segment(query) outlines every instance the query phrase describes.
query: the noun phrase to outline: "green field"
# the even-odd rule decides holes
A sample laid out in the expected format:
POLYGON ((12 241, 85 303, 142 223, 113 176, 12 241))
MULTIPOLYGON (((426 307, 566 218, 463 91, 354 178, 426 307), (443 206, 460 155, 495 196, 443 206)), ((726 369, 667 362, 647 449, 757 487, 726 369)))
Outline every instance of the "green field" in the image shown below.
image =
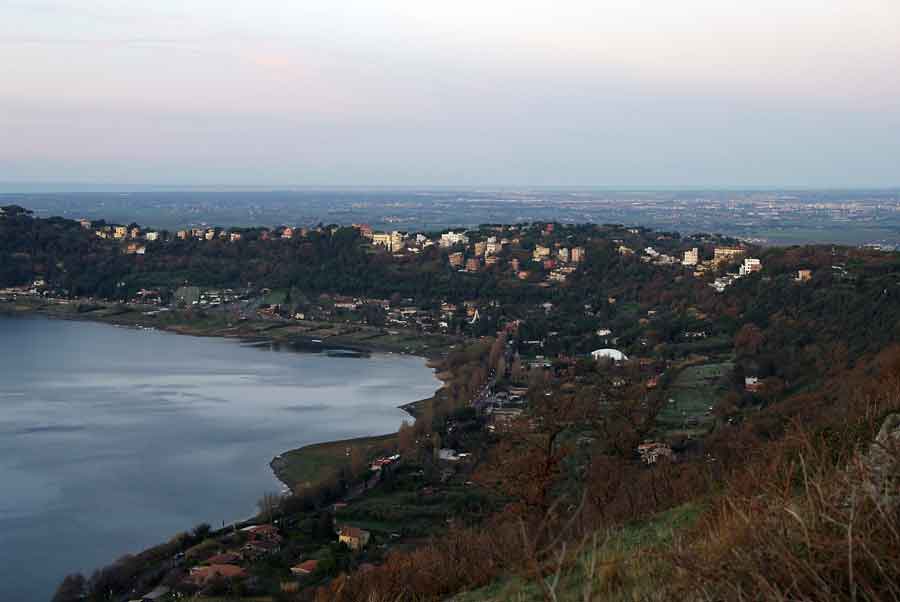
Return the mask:
POLYGON ((378 436, 361 438, 310 445, 284 453, 272 461, 272 467, 279 479, 293 489, 311 487, 338 476, 341 470, 350 467, 351 459, 348 449, 359 449, 365 458, 371 458, 382 452, 394 449, 396 445, 397 434, 389 434, 378 436))
POLYGON ((657 427, 665 435, 670 437, 702 435, 711 428, 714 418, 710 410, 725 391, 721 385, 722 378, 727 375, 734 365, 730 361, 712 363, 690 366, 682 370, 665 392, 666 401, 663 408, 657 416, 657 427))
POLYGON ((280 305, 285 303, 287 299, 288 295, 288 291, 285 289, 276 289, 273 290, 263 297, 262 302, 263 304, 274 305, 280 305))

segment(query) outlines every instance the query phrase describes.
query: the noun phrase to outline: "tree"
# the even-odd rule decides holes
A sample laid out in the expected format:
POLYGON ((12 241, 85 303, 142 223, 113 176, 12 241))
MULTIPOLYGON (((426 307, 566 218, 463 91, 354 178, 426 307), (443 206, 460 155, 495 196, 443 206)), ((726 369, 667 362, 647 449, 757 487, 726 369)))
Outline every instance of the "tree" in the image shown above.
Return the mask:
POLYGON ((765 337, 759 327, 752 323, 747 323, 738 332, 735 337, 734 343, 735 351, 738 355, 754 355, 758 354, 765 341, 765 337))
POLYGON ((434 400, 431 400, 423 404, 422 413, 420 417, 416 421, 415 425, 417 432, 424 434, 431 433, 435 416, 434 409, 434 400))
POLYGON ((66 576, 58 587, 52 599, 52 602, 80 602, 84 597, 86 589, 86 581, 83 575, 79 573, 75 573, 66 576))
POLYGON ((398 449, 402 454, 410 451, 415 447, 415 433, 414 428, 408 421, 404 420, 401 425, 398 432, 398 449))
POLYGON ((192 535, 196 542, 199 542, 203 540, 208 537, 211 532, 211 526, 207 523, 201 523, 196 525, 192 531, 192 535))
POLYGON ((366 455, 357 447, 351 447, 350 461, 351 465, 350 468, 351 478, 354 479, 360 478, 365 476, 368 470, 368 465, 366 455))
POLYGON ((505 333, 500 333, 494 341, 491 346, 488 363, 489 367, 492 369, 498 370, 499 361, 504 357, 506 344, 506 337, 505 333))
POLYGON ((433 454, 433 459, 436 465, 440 459, 440 451, 442 444, 440 436, 436 431, 432 436, 433 454))
POLYGON ((257 504, 261 517, 265 522, 271 522, 273 519, 280 506, 282 498, 280 494, 272 492, 266 492, 260 499, 257 504))

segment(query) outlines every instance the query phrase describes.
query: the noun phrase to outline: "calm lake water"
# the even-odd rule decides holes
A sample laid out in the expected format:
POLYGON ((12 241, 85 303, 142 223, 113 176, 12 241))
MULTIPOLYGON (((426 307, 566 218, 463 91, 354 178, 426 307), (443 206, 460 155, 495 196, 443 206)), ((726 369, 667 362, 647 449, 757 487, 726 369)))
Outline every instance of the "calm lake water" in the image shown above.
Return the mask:
POLYGON ((203 521, 216 525, 251 515, 261 494, 282 488, 267 466, 273 455, 310 443, 395 431, 407 415, 395 406, 431 395, 439 384, 421 358, 379 354, 365 359, 274 351, 252 347, 230 340, 200 338, 91 323, 0 316, 0 601, 46 602, 66 572, 90 572, 122 555, 162 541, 203 521))

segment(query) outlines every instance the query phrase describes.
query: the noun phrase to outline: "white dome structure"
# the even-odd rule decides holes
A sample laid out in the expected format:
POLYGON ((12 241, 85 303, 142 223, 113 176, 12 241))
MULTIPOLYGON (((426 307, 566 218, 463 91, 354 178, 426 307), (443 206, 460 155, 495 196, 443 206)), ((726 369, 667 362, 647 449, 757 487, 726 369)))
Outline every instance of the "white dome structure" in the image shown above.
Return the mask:
POLYGON ((595 360, 608 359, 617 362, 627 361, 627 356, 622 352, 618 350, 609 348, 599 349, 591 352, 591 357, 595 360))

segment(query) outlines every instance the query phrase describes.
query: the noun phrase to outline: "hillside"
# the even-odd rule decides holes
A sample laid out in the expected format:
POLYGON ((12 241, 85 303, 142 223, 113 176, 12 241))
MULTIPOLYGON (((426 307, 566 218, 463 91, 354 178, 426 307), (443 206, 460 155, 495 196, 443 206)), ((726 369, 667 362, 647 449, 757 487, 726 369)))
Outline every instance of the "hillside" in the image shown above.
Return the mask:
MULTIPOLYGON (((446 385, 380 449, 350 454, 326 481, 263 504, 253 523, 278 542, 255 554, 253 531, 200 529, 140 558, 126 558, 85 581, 72 576, 69 589, 92 600, 125 600, 131 591, 164 585, 168 596, 344 601, 445 600, 889 600, 898 596, 895 414, 900 408, 900 255, 867 249, 825 246, 763 248, 713 235, 687 236, 619 225, 489 224, 463 232, 383 233, 335 225, 295 232, 289 227, 163 233, 147 241, 147 229, 131 223, 116 239, 116 225, 35 219, 19 208, 7 208, 0 222, 0 282, 7 305, 29 299, 89 308, 91 303, 114 303, 148 321, 264 323, 298 341, 304 327, 365 328, 380 336, 457 337, 435 360, 446 385)), ((305 465, 299 483, 314 481, 305 465)))

